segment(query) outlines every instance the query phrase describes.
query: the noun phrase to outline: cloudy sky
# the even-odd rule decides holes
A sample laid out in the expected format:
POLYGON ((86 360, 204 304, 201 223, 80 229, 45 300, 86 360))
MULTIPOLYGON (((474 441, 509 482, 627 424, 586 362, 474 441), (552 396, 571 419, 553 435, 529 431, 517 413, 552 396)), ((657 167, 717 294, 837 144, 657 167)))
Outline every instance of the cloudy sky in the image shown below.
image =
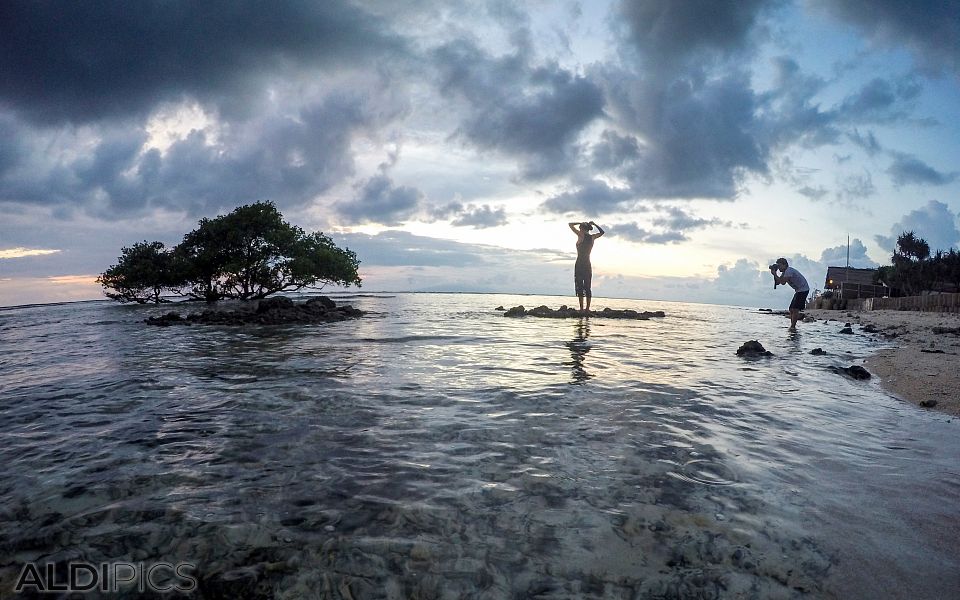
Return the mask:
POLYGON ((259 200, 274 200, 289 222, 326 233, 359 254, 365 291, 478 291, 571 294, 575 239, 565 223, 593 219, 609 232, 593 251, 595 295, 765 306, 787 304, 789 293, 773 290, 765 265, 784 255, 821 288, 826 266, 846 263, 848 235, 853 266, 887 263, 897 234, 911 229, 936 248, 957 247, 960 234, 960 3, 942 1, 858 0, 547 1, 319 0, 263 4, 230 0, 58 2, 8 0, 0 9, 0 305, 103 297, 93 278, 116 261, 122 247, 144 239, 176 244, 199 220, 259 200))

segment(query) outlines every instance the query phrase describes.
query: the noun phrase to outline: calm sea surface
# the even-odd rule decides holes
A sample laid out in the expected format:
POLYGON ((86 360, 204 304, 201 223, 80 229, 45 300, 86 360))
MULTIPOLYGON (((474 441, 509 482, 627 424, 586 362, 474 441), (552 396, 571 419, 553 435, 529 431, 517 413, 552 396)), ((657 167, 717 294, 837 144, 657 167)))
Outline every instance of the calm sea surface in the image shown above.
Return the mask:
POLYGON ((828 369, 857 364, 881 344, 866 334, 838 335, 842 323, 811 323, 790 337, 786 319, 743 308, 598 298, 593 306, 666 311, 666 318, 647 320, 505 318, 494 307, 570 303, 571 298, 489 295, 401 294, 339 297, 370 313, 360 320, 316 326, 150 328, 141 320, 170 309, 99 302, 0 309, 0 597, 6 598, 25 563, 193 562, 202 597, 357 598, 960 598, 960 420, 901 403, 872 382, 853 381, 828 369), (757 338, 776 356, 751 362, 734 356, 739 344, 757 338), (815 346, 830 354, 812 357, 815 346))

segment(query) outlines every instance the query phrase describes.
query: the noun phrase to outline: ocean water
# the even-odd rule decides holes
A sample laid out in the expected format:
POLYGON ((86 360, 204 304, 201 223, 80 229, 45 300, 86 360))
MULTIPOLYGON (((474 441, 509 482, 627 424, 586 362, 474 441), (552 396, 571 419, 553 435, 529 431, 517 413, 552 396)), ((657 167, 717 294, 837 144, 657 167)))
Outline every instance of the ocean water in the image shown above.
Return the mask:
POLYGON ((0 309, 0 597, 6 598, 25 563, 188 562, 196 566, 200 598, 960 598, 960 420, 916 408, 888 395, 875 380, 854 382, 829 370, 859 363, 883 343, 866 334, 838 335, 842 323, 805 323, 797 335, 786 333, 787 320, 746 308, 597 298, 593 306, 665 311, 666 318, 646 320, 504 318, 494 307, 570 303, 570 298, 451 294, 375 294, 337 297, 368 312, 361 320, 315 326, 150 328, 142 320, 170 309, 99 302, 0 309), (776 356, 753 361, 734 356, 738 346, 751 338, 761 341, 776 356), (818 346, 829 355, 809 355, 818 346))

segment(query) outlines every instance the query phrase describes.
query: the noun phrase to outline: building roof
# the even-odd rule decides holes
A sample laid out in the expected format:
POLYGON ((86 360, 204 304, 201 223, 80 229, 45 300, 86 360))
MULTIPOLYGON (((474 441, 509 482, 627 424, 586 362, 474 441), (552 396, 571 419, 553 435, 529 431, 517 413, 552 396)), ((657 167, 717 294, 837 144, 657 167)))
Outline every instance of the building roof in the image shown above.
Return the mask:
POLYGON ((873 279, 877 269, 864 269, 848 267, 828 267, 826 277, 825 288, 832 289, 838 287, 843 282, 865 285, 875 285, 873 279))

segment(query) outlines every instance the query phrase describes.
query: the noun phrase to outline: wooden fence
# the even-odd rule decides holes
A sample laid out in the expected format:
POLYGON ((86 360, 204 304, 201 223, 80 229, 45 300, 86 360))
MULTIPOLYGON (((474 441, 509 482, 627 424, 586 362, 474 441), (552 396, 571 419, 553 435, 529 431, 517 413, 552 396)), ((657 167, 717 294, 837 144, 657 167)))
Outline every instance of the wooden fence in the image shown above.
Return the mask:
POLYGON ((890 298, 866 298, 846 301, 844 308, 851 310, 908 310, 925 312, 960 313, 960 293, 952 293, 950 294, 932 294, 928 295, 890 298))

